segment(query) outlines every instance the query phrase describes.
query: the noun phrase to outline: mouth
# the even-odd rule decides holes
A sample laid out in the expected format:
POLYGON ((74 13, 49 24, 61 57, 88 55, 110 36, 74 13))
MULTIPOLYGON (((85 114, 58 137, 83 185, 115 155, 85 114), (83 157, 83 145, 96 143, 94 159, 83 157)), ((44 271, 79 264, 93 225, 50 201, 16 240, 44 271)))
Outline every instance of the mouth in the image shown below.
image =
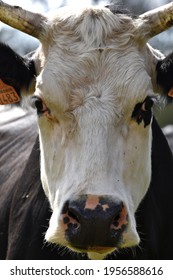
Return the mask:
POLYGON ((116 248, 114 247, 102 247, 90 246, 86 248, 77 246, 73 247, 72 246, 68 246, 70 250, 80 253, 86 253, 88 255, 89 259, 94 260, 99 260, 103 259, 109 254, 110 254, 116 250, 116 248))
POLYGON ((94 260, 102 260, 106 258, 107 256, 108 255, 115 251, 116 249, 117 248, 107 247, 91 247, 93 248, 88 248, 88 250, 87 254, 89 258, 89 259, 94 260))

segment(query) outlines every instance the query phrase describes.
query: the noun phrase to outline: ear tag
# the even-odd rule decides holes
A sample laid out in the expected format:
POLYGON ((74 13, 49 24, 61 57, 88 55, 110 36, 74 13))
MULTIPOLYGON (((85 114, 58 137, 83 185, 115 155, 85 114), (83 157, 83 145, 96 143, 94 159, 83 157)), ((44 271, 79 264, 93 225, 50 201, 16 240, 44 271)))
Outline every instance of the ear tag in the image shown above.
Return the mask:
POLYGON ((19 96, 13 87, 6 84, 0 79, 0 105, 3 105, 16 103, 20 101, 20 97, 19 96))
POLYGON ((173 98, 173 87, 169 90, 168 95, 169 97, 173 98))

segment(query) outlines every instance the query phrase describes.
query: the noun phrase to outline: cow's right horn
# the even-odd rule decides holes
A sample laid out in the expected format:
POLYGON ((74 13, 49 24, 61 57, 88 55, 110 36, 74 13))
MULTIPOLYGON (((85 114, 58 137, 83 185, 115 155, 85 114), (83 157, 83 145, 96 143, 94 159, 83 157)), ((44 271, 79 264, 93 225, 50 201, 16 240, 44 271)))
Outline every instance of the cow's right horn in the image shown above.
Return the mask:
POLYGON ((18 6, 14 6, 10 5, 7 4, 2 1, 0 1, 0 21, 1 21, 10 26, 34 37, 40 39, 42 36, 44 32, 44 23, 46 22, 46 18, 43 15, 25 10, 18 6))

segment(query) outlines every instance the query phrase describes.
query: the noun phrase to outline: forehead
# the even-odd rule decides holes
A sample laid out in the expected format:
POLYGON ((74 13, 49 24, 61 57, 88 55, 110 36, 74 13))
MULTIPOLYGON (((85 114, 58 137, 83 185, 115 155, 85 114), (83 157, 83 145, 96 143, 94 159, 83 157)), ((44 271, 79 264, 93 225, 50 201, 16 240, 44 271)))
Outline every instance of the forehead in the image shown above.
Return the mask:
POLYGON ((148 64, 145 65, 145 57, 134 39, 135 35, 135 26, 131 18, 125 15, 119 14, 113 14, 108 8, 92 8, 94 7, 77 10, 71 10, 66 8, 60 9, 56 15, 51 15, 47 30, 48 38, 48 43, 43 41, 42 48, 42 53, 44 58, 43 69, 37 80, 37 90, 39 94, 43 95, 47 102, 55 105, 63 104, 64 109, 68 109, 70 103, 71 109, 75 109, 75 107, 83 103, 85 99, 101 97, 106 102, 112 102, 119 105, 123 102, 123 108, 130 104, 134 105, 134 102, 143 100, 151 89, 151 81, 147 70, 148 64))

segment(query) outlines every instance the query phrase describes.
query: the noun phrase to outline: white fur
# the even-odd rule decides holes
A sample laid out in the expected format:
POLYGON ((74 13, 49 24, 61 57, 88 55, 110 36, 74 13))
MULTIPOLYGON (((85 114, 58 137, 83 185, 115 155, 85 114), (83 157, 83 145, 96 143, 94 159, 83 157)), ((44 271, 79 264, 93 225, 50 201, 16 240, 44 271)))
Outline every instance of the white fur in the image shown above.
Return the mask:
MULTIPOLYGON (((135 39, 136 30, 132 20, 125 15, 113 15, 107 8, 87 8, 76 12, 62 9, 55 15, 50 17, 45 31, 48 37, 43 43, 37 59, 37 69, 42 69, 37 79, 35 94, 43 98, 51 113, 51 120, 44 116, 39 119, 41 151, 41 176, 44 190, 50 202, 53 213, 46 236, 47 240, 61 245, 70 246, 65 239, 61 227, 60 214, 65 201, 83 194, 109 195, 124 202, 128 210, 129 220, 128 230, 123 237, 122 247, 132 246, 139 243, 134 215, 137 208, 148 188, 151 176, 151 129, 150 125, 144 128, 144 123, 138 124, 131 117, 135 105, 139 102, 143 102, 148 95, 154 95, 153 89, 155 82, 154 71, 157 60, 156 56, 149 46, 142 46, 135 39)), ((89 253, 90 256, 100 256, 96 253, 89 253)))

